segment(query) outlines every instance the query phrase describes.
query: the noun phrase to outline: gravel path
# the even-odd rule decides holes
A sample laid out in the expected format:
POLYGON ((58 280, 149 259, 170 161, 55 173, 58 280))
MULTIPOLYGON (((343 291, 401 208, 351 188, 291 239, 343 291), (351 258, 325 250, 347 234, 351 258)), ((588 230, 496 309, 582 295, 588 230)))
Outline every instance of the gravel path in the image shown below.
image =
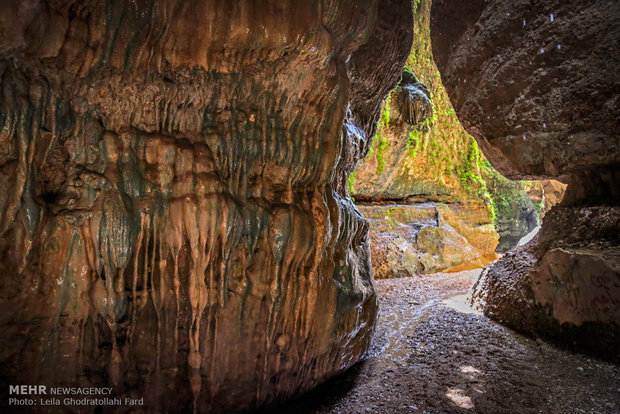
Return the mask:
POLYGON ((600 361, 556 348, 541 341, 525 338, 475 312, 465 304, 466 292, 481 270, 452 273, 441 273, 410 278, 380 280, 376 282, 381 306, 377 329, 368 358, 345 374, 332 380, 294 401, 264 411, 271 413, 511 413, 620 413, 620 366, 600 361))

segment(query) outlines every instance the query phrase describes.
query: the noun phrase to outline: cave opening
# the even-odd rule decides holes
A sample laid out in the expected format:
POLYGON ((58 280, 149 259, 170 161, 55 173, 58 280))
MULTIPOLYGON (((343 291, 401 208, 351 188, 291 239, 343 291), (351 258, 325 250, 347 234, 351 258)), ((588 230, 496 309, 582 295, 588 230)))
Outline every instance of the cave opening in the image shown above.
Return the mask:
POLYGON ((619 51, 620 11, 614 2, 477 0, 247 1, 185 0, 134 1, 110 0, 4 0, 0 5, 0 401, 3 412, 186 412, 211 414, 248 411, 328 413, 475 412, 619 412, 620 241, 619 51))
MULTIPOLYGON (((607 381, 617 382, 618 366, 604 361, 617 359, 617 350, 600 344, 592 345, 573 336, 549 335, 535 328, 514 331, 496 323, 484 305, 487 267, 503 256, 520 261, 527 249, 533 249, 547 213, 562 202, 568 184, 553 178, 507 179, 491 165, 475 140, 461 124, 445 90, 432 53, 430 29, 431 2, 423 0, 414 5, 414 41, 399 83, 386 97, 367 156, 359 161, 347 179, 347 188, 359 211, 369 222, 369 243, 379 302, 377 330, 366 359, 344 375, 318 387, 308 395, 265 412, 285 413, 400 412, 536 412, 544 407, 554 412, 612 412, 618 401, 607 381), (587 356, 593 352, 601 360, 587 356)), ((603 300, 613 304, 618 301, 608 294, 603 300)), ((533 297, 518 298, 534 302, 533 297)))

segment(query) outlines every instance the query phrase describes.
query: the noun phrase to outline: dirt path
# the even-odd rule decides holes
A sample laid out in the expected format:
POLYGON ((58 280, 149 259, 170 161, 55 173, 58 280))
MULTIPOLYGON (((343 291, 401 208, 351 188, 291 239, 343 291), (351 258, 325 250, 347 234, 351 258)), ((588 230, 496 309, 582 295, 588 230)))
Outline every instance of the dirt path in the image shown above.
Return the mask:
POLYGON ((464 303, 465 294, 481 270, 447 274, 441 273, 419 277, 376 281, 381 307, 376 334, 368 358, 344 375, 334 379, 298 399, 281 406, 265 410, 270 413, 542 413, 620 413, 620 367, 555 348, 543 342, 525 338, 471 310, 464 303))

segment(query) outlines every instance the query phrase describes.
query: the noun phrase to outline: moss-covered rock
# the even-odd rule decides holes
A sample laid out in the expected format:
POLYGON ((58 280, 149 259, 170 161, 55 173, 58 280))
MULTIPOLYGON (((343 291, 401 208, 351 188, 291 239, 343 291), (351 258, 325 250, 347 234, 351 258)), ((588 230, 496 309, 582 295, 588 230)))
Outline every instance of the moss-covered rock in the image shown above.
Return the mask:
MULTIPOLYGON (((387 277, 408 274, 415 268, 422 272, 442 270, 460 266, 466 268, 481 266, 493 259, 499 236, 509 236, 508 245, 513 245, 536 224, 537 210, 525 193, 522 184, 507 181, 489 164, 475 141, 461 126, 443 86, 433 59, 430 44, 430 0, 414 1, 414 42, 398 87, 393 90, 383 105, 382 112, 368 155, 358 163, 356 170, 349 177, 349 191, 357 201, 394 201, 415 206, 394 208, 387 207, 383 225, 377 224, 381 217, 371 217, 371 246, 376 277, 387 277), (419 203, 446 203, 444 207, 434 207, 436 214, 426 222, 415 216, 427 213, 428 206, 419 203), (403 266, 406 249, 413 249, 419 262, 414 266, 403 266), (420 231, 421 226, 429 226, 426 230, 420 231), (412 211, 407 217, 407 207, 412 211)), ((368 208, 363 208, 361 212, 371 214, 368 208)))
POLYGON ((523 220, 523 208, 527 211, 526 216, 531 223, 537 214, 550 208, 561 200, 565 185, 556 181, 544 181, 539 184, 508 180, 496 171, 486 159, 475 141, 462 127, 447 96, 432 56, 429 30, 430 0, 418 0, 413 2, 414 14, 414 42, 398 88, 394 89, 384 104, 377 132, 368 156, 359 163, 356 171, 350 176, 350 192, 360 199, 394 199, 414 201, 470 201, 487 203, 490 212, 501 234, 513 220, 523 220), (408 117, 407 105, 426 102, 426 97, 430 98, 424 116, 408 117), (532 187, 549 188, 545 208, 541 200, 530 196, 532 187), (408 101, 402 91, 413 87, 421 92, 411 93, 408 101))

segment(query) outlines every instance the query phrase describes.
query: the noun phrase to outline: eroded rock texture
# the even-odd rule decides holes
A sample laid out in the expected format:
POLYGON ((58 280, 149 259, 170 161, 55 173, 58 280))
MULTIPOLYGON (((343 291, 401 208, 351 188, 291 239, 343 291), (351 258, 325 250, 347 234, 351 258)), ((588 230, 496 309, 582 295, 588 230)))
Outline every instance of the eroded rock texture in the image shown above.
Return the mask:
POLYGON ((547 212, 562 201, 566 188, 566 184, 556 180, 538 180, 536 181, 529 181, 526 185, 526 192, 528 197, 534 205, 538 205, 540 211, 539 218, 542 220, 547 212))
POLYGON ((354 181, 352 190, 356 200, 404 200, 410 197, 429 194, 445 196, 446 190, 423 180, 417 179, 413 173, 406 168, 406 159, 411 158, 412 152, 409 137, 421 123, 431 117, 433 112, 430 90, 406 71, 404 71, 398 86, 391 92, 389 100, 383 110, 389 126, 375 136, 372 151, 375 155, 366 157, 359 161, 355 170, 354 181))
POLYGON ((617 69, 620 62, 620 9, 615 2, 592 2, 552 0, 535 4, 528 1, 454 1, 438 0, 433 3, 432 20, 433 51, 444 82, 459 118, 476 139, 493 165, 510 178, 559 178, 569 183, 563 202, 546 214, 540 236, 527 246, 507 255, 487 270, 486 277, 479 285, 479 294, 486 297, 486 313, 516 328, 537 334, 551 336, 567 343, 576 342, 611 358, 618 358, 620 313, 620 261, 617 253, 620 246, 619 174, 620 154, 620 74, 617 69))
POLYGON ((370 241, 373 270, 376 278, 406 277, 441 271, 456 271, 482 267, 497 258, 494 252, 499 238, 488 216, 487 210, 483 204, 456 204, 421 203, 412 205, 358 205, 359 209, 370 222, 370 241))
POLYGON ((357 362, 369 346, 377 306, 368 254, 367 226, 346 194, 345 179, 356 161, 367 151, 382 100, 397 81, 411 44, 411 7, 408 1, 317 2, 281 1, 14 1, 4 2, 0 14, 0 235, 2 390, 7 383, 114 387, 116 395, 143 396, 147 410, 217 412, 249 408, 302 391, 357 362))

